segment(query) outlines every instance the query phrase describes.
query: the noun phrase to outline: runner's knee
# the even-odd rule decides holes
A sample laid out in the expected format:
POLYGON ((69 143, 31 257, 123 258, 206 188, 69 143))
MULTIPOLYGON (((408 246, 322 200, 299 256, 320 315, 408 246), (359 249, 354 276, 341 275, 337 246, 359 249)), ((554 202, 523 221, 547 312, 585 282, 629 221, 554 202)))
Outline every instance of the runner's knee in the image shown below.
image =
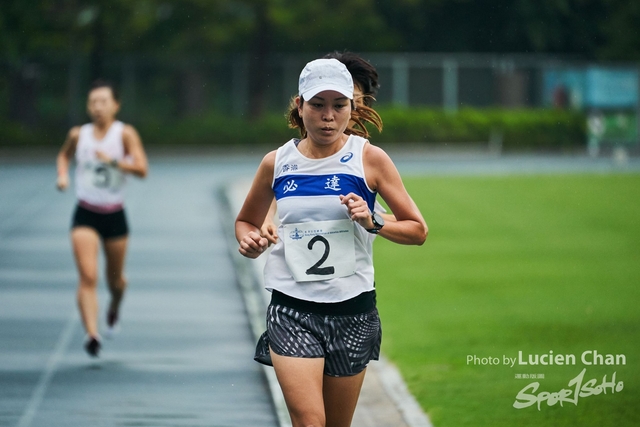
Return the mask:
POLYGON ((315 416, 311 416, 297 422, 294 419, 293 423, 293 427, 325 427, 324 417, 315 416))
POLYGON ((325 427, 326 423, 325 416, 323 412, 315 411, 307 407, 305 408, 300 408, 290 407, 289 410, 292 421, 293 427, 325 427))
POLYGON ((81 271, 80 275, 79 286, 85 288, 95 288, 97 285, 97 275, 94 273, 82 273, 81 271))
POLYGON ((122 274, 116 275, 111 274, 107 273, 107 281, 111 289, 122 290, 126 288, 127 282, 123 275, 122 274))

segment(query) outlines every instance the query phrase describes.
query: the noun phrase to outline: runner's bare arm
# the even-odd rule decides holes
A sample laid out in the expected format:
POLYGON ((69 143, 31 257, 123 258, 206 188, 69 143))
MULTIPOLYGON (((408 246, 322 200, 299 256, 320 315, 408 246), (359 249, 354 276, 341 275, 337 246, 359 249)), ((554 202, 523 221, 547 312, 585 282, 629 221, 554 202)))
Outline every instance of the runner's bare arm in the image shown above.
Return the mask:
POLYGON ((268 240, 264 237, 262 237, 260 229, 269 210, 271 203, 274 198, 274 194, 271 186, 273 179, 275 160, 275 151, 272 151, 264 157, 257 171, 250 189, 245 199, 245 201, 236 219, 235 227, 236 237, 240 245, 239 252, 243 255, 250 258, 257 258, 268 246, 268 240))
POLYGON ((56 158, 57 176, 56 186, 60 191, 64 191, 69 186, 69 166, 72 158, 75 152, 78 140, 79 139, 80 127, 72 127, 69 131, 65 140, 56 158))
MULTIPOLYGON (((428 233, 428 227, 419 209, 404 187, 401 177, 391 158, 379 147, 367 144, 365 148, 364 159, 365 172, 369 186, 378 192, 388 206, 395 217, 397 221, 386 222, 379 235, 396 243, 412 245, 422 245, 426 240, 428 233)), ((373 224, 368 212, 360 214, 361 225, 367 228, 372 228, 373 224)))

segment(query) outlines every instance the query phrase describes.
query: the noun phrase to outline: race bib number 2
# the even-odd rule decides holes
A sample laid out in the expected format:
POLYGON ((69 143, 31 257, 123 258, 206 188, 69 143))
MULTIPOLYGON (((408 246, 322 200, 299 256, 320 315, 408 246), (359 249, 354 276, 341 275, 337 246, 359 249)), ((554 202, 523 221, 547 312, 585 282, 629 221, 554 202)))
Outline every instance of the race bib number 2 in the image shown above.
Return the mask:
POLYGON ((345 277, 355 273, 354 223, 348 219, 343 220, 325 221, 291 224, 287 224, 283 226, 284 235, 285 257, 288 266, 297 282, 325 280, 340 277, 345 277))

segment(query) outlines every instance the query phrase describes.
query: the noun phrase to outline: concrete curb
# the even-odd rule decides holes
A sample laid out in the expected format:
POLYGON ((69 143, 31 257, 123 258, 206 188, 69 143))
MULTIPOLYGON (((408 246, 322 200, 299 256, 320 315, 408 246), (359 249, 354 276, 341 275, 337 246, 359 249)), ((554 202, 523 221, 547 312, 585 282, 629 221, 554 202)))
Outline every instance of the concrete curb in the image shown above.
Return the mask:
MULTIPOLYGON (((433 427, 428 417, 408 390, 398 369, 382 355, 380 361, 370 363, 352 425, 362 427, 433 427)), ((262 256, 255 260, 250 260, 241 256, 237 251, 237 243, 234 233, 234 220, 248 190, 250 182, 238 182, 221 191, 219 197, 226 210, 222 216, 225 223, 225 229, 230 255, 234 263, 254 336, 256 341, 265 330, 265 312, 271 295, 263 288, 262 273, 266 257, 262 256)), ((290 427, 291 423, 283 396, 272 367, 263 366, 266 378, 268 382, 277 416, 281 427, 290 427)))

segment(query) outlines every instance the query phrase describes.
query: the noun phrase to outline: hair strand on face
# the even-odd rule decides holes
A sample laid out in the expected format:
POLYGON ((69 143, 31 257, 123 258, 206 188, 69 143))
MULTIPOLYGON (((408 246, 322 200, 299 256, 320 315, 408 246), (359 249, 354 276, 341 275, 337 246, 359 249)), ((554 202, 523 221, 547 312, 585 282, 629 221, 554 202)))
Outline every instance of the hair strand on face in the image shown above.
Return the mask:
MULTIPOLYGON (((372 125, 380 132, 382 132, 383 126, 382 119, 374 109, 365 105, 361 105, 356 109, 352 108, 350 120, 354 123, 348 126, 344 133, 349 135, 353 134, 365 138, 369 138, 369 133, 366 124, 368 123, 372 125)), ((299 130, 301 138, 305 138, 307 134, 302 118, 299 114, 299 108, 296 99, 299 99, 299 104, 301 108, 305 102, 302 97, 295 97, 291 98, 286 116, 289 128, 299 130)))

